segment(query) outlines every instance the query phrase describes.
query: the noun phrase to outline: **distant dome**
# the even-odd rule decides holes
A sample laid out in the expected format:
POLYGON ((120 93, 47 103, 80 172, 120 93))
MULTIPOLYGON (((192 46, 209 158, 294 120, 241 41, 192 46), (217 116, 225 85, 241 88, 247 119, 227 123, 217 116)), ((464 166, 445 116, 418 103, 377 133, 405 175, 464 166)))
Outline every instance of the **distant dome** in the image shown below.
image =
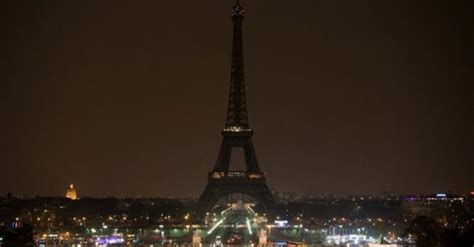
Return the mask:
POLYGON ((80 199, 77 196, 77 194, 73 184, 70 184, 67 190, 66 194, 66 198, 73 200, 75 200, 80 199))

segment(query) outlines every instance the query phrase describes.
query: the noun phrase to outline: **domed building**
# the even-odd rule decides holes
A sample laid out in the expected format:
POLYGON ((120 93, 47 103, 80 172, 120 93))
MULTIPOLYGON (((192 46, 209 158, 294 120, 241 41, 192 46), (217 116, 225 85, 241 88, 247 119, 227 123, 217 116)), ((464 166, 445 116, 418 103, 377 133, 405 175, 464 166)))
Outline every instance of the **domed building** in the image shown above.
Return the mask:
POLYGON ((66 198, 73 200, 75 200, 80 199, 77 196, 77 194, 73 184, 70 184, 67 190, 66 194, 66 198))

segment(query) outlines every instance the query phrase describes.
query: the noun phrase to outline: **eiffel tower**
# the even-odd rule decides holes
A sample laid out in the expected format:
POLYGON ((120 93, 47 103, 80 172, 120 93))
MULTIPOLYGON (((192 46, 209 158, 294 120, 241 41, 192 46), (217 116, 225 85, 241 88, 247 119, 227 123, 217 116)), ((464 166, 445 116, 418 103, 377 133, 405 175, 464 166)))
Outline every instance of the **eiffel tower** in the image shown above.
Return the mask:
POLYGON ((231 77, 228 108, 225 127, 221 132, 223 139, 214 169, 208 175, 208 183, 199 200, 196 212, 199 216, 210 210, 220 199, 233 194, 244 194, 256 200, 260 207, 267 210, 273 209, 274 203, 274 199, 266 184, 266 180, 265 173, 260 170, 256 155, 252 141, 253 131, 249 126, 245 89, 244 76, 242 33, 242 23, 244 19, 244 11, 238 0, 232 9, 233 35, 231 77), (246 171, 229 171, 229 164, 233 148, 242 148, 244 153, 246 167, 246 171))

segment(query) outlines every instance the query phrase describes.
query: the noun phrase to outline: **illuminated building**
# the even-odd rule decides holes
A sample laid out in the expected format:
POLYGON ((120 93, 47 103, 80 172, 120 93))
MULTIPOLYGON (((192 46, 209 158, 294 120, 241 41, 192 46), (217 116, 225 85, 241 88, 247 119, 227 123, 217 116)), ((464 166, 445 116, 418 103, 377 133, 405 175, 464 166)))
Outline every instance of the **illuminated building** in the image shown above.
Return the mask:
POLYGON ((75 200, 80 199, 77 196, 77 194, 73 184, 70 184, 67 190, 66 194, 66 198, 73 200, 75 200))

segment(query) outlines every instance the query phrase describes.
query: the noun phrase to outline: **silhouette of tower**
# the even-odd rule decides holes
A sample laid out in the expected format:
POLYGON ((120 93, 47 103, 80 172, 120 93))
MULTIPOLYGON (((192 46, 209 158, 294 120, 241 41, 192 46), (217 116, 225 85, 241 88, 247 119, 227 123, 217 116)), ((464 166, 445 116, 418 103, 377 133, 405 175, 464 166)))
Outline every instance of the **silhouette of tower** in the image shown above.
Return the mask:
POLYGON ((244 18, 244 11, 237 0, 232 10, 233 32, 233 36, 230 89, 226 122, 225 127, 221 132, 223 139, 214 169, 208 175, 208 183, 200 198, 197 210, 198 215, 209 211, 217 202, 221 198, 235 193, 248 195, 256 200, 264 209, 270 209, 274 204, 274 200, 272 195, 266 184, 266 178, 264 173, 260 169, 252 141, 253 131, 249 126, 245 89, 242 35, 242 25, 244 18), (229 164, 233 148, 242 148, 244 153, 246 169, 245 171, 229 171, 229 164))

